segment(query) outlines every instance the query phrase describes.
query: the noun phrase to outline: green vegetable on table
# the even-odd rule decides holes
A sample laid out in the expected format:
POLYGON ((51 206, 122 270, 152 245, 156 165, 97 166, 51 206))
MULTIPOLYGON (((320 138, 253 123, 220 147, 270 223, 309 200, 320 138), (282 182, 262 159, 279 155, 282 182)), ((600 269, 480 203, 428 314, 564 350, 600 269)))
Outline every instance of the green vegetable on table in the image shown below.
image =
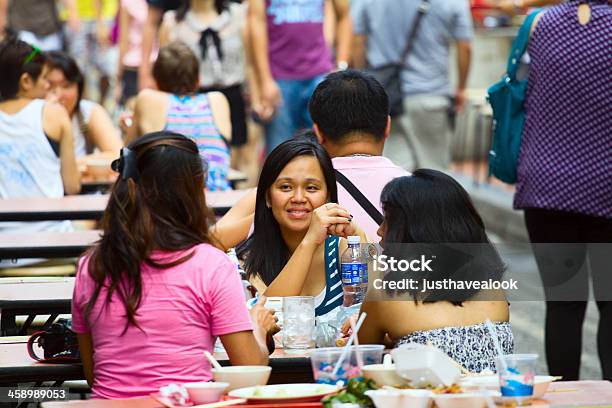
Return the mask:
POLYGON ((364 408, 374 408, 374 405, 371 399, 364 393, 369 390, 374 390, 379 388, 373 380, 362 378, 355 378, 349 380, 346 388, 336 394, 325 397, 322 401, 324 408, 332 408, 334 402, 339 403, 354 403, 359 405, 364 408))

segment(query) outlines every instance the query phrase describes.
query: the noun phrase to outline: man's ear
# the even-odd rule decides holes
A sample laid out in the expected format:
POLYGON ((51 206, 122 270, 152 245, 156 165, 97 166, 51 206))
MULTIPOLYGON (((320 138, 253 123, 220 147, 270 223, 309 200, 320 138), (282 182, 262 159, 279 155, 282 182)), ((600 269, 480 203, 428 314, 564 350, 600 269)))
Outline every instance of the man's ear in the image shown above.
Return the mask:
POLYGON ((390 133, 391 125, 391 118, 389 114, 387 117, 387 124, 385 130, 384 137, 385 141, 388 137, 390 133))
POLYGON ((317 124, 313 124, 313 130, 316 136, 317 140, 319 144, 324 145, 326 141, 325 137, 324 136, 321 132, 317 124))

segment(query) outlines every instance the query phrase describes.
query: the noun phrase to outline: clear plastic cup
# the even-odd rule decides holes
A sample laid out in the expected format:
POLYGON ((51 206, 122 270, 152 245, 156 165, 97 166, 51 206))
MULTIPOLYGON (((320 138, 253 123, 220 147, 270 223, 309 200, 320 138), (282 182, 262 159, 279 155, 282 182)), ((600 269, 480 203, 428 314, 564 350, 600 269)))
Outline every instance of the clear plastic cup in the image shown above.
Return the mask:
POLYGON ((363 376, 360 366, 374 364, 381 364, 384 350, 384 345, 361 345, 357 346, 353 346, 344 360, 336 375, 333 377, 333 371, 343 351, 344 347, 331 347, 308 350, 311 361, 315 382, 335 385, 339 381, 346 383, 349 379, 363 376))
POLYGON ((283 347, 286 349, 308 349, 314 345, 315 315, 315 301, 313 296, 292 296, 284 298, 282 303, 283 325, 282 334, 283 332, 283 347))
POLYGON ((497 357, 495 361, 498 374, 501 394, 505 402, 513 402, 522 405, 529 404, 533 397, 535 370, 535 366, 538 358, 538 354, 509 354, 502 357, 497 357))

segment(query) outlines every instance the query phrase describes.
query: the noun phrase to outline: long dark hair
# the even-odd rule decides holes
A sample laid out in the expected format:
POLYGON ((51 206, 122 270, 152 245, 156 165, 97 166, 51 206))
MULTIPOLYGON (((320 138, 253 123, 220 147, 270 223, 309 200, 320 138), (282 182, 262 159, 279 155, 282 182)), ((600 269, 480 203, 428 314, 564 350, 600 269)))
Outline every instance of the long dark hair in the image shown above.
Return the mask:
POLYGON ((462 186, 451 177, 440 171, 427 169, 418 169, 410 176, 399 177, 389 182, 384 188, 381 194, 381 203, 384 211, 386 231, 384 241, 388 243, 431 243, 442 242, 465 243, 485 243, 489 242, 482 219, 476 210, 468 194, 462 186))
POLYGON ((10 100, 16 98, 19 91, 20 78, 24 72, 27 74, 35 81, 39 78, 47 59, 45 53, 25 42, 18 39, 12 35, 8 35, 5 39, 0 42, 0 101, 10 100))
POLYGON ((160 263, 150 257, 153 250, 177 251, 187 250, 198 244, 211 242, 208 230, 214 218, 207 207, 204 193, 205 179, 202 163, 196 144, 186 137, 166 130, 145 135, 126 146, 133 156, 129 158, 123 151, 118 166, 122 174, 113 187, 102 221, 102 238, 90 252, 89 272, 96 285, 93 296, 86 306, 85 313, 88 319, 103 286, 108 287, 105 302, 109 303, 114 292, 118 294, 125 307, 127 318, 126 330, 130 324, 137 326, 136 315, 142 296, 142 280, 140 269, 143 262, 161 269, 175 266, 191 258, 192 252, 166 263, 160 263), (129 178, 122 175, 131 174, 129 178))
POLYGON ((237 248, 238 256, 244 260, 244 267, 248 277, 259 276, 267 286, 275 279, 290 258, 290 253, 282 237, 279 225, 274 217, 271 209, 266 206, 266 194, 286 165, 295 158, 301 156, 314 156, 321 166, 328 192, 329 202, 337 202, 337 189, 334 169, 330 158, 326 151, 313 138, 311 134, 306 134, 286 141, 275 148, 269 155, 264 163, 258 183, 253 234, 237 248))
MULTIPOLYGON (((417 169, 412 175, 394 179, 385 186, 381 194, 381 201, 384 212, 385 233, 383 238, 385 254, 406 259, 413 250, 416 257, 424 253, 433 254, 435 269, 427 278, 431 280, 450 278, 455 280, 500 279, 506 268, 487 236, 484 224, 465 189, 451 177, 442 172, 428 169, 417 169), (417 244, 409 246, 392 245, 394 244, 417 244)), ((465 291, 437 291, 429 295, 425 301, 449 300, 456 305, 460 305, 478 291, 467 290, 465 291)), ((392 272, 385 278, 392 280, 405 278, 406 274, 401 271, 399 275, 392 272)))
MULTIPOLYGON (((183 21, 185 17, 190 8, 191 0, 182 0, 180 5, 176 11, 175 17, 177 22, 183 21)), ((221 14, 223 11, 228 9, 229 5, 229 0, 214 0, 215 8, 218 14, 221 14)))
POLYGON ((74 83, 77 85, 78 93, 75 112, 79 112, 79 104, 82 98, 84 87, 84 77, 78 65, 74 59, 66 53, 57 51, 52 51, 47 53, 48 59, 49 69, 57 69, 61 71, 68 82, 74 83))
POLYGON ((82 112, 80 108, 80 104, 83 95, 85 82, 84 77, 76 61, 71 56, 66 53, 57 51, 52 51, 47 53, 49 69, 57 69, 61 71, 68 82, 75 83, 78 91, 74 114, 75 114, 82 134, 85 136, 87 147, 87 152, 91 153, 93 149, 93 144, 89 137, 89 129, 82 112))

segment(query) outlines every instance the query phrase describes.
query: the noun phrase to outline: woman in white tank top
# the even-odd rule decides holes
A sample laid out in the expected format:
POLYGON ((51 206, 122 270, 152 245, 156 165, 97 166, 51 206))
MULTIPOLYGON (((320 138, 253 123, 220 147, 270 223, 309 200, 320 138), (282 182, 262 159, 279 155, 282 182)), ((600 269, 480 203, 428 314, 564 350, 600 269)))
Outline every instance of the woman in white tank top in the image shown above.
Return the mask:
MULTIPOLYGON (((45 56, 37 49, 22 41, 11 38, 0 41, 0 198, 61 197, 65 194, 77 194, 80 190, 80 178, 74 155, 73 143, 69 118, 64 108, 59 105, 42 101, 48 88, 46 77, 45 56)), ((65 230, 71 227, 69 223, 56 222, 26 223, 5 222, 0 224, 0 232, 17 229, 30 231, 53 230, 65 230)))

